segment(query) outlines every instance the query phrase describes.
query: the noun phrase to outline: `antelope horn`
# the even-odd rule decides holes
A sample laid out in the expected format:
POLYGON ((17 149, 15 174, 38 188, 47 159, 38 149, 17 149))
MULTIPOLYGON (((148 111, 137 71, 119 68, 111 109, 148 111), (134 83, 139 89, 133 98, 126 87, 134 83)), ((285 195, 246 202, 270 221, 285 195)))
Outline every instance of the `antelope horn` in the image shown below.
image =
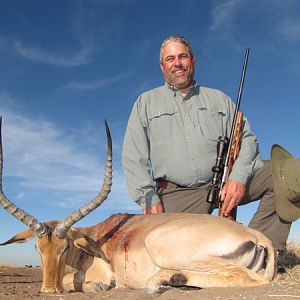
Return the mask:
POLYGON ((0 117, 0 205, 10 214, 15 217, 20 221, 22 222, 38 235, 41 236, 47 233, 47 228, 46 224, 40 222, 32 216, 19 208, 13 203, 5 196, 2 188, 3 160, 2 138, 2 117, 0 117))
POLYGON ((107 197, 111 190, 112 180, 112 144, 110 131, 107 123, 105 119, 105 126, 107 138, 107 153, 106 162, 105 175, 102 186, 101 190, 95 198, 91 200, 82 207, 76 211, 59 223, 57 225, 54 230, 54 234, 59 238, 65 238, 66 234, 70 227, 83 218, 98 207, 107 197))

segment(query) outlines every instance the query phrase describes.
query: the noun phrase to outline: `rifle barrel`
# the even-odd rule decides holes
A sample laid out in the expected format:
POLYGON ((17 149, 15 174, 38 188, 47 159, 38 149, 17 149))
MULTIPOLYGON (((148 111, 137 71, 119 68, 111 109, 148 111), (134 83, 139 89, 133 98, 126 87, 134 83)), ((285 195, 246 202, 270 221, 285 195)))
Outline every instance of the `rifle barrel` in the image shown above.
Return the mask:
POLYGON ((229 175, 227 170, 230 158, 230 150, 232 146, 233 140, 234 131, 236 124, 238 111, 239 111, 241 99, 243 91, 244 84, 247 67, 248 60, 250 49, 251 48, 246 48, 246 50, 244 58, 243 67, 240 81, 238 93, 235 110, 234 112, 233 121, 231 128, 231 130, 229 140, 228 149, 225 160, 224 165, 224 172, 222 178, 221 189, 227 180, 228 176, 229 175))

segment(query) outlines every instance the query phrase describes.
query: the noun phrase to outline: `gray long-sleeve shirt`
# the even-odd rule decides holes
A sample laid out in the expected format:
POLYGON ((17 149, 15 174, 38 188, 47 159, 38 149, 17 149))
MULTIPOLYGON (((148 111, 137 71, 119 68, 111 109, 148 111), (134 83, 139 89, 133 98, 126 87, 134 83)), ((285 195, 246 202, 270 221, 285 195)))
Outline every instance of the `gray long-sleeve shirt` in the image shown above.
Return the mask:
MULTIPOLYGON (((219 136, 229 136, 235 107, 230 98, 219 90, 202 87, 196 84, 184 98, 173 88, 166 84, 144 93, 138 98, 134 105, 129 119, 124 141, 122 157, 123 167, 127 182, 129 194, 143 209, 161 201, 156 192, 156 179, 162 178, 182 186, 193 187, 209 182, 213 177, 212 167, 215 163, 217 154, 217 141, 219 136)), ((250 128, 248 121, 244 117, 244 127, 240 152, 229 178, 245 184, 255 171, 263 165, 259 154, 257 140, 250 128)))

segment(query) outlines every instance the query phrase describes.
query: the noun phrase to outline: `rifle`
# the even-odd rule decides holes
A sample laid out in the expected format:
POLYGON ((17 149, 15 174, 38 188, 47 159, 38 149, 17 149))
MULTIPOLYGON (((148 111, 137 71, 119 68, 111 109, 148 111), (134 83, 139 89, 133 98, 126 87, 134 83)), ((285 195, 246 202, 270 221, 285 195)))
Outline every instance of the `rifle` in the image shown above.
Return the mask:
MULTIPOLYGON (((219 216, 224 216, 224 212, 222 206, 222 202, 220 201, 221 191, 223 187, 227 181, 230 173, 232 169, 233 165, 239 154, 240 147, 241 141, 241 136, 243 129, 243 114, 239 111, 242 94, 250 49, 248 47, 245 54, 241 78, 239 88, 233 119, 229 138, 225 136, 219 136, 217 144, 217 156, 215 165, 212 167, 213 175, 212 181, 211 185, 210 190, 207 196, 207 202, 215 205, 215 207, 219 207, 219 216)), ((237 208, 235 207, 231 212, 228 218, 236 221, 237 208)))

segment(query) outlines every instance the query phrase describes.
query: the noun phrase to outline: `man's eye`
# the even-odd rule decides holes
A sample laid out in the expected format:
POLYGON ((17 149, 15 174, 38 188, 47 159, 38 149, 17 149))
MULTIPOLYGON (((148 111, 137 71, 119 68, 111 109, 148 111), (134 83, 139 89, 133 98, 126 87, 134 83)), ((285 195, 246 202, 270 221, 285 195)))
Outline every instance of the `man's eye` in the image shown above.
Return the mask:
POLYGON ((175 59, 173 57, 169 57, 167 58, 166 59, 167 62, 171 62, 175 59))
POLYGON ((181 54, 179 58, 182 59, 187 59, 189 56, 186 54, 182 54, 182 56, 181 54))

